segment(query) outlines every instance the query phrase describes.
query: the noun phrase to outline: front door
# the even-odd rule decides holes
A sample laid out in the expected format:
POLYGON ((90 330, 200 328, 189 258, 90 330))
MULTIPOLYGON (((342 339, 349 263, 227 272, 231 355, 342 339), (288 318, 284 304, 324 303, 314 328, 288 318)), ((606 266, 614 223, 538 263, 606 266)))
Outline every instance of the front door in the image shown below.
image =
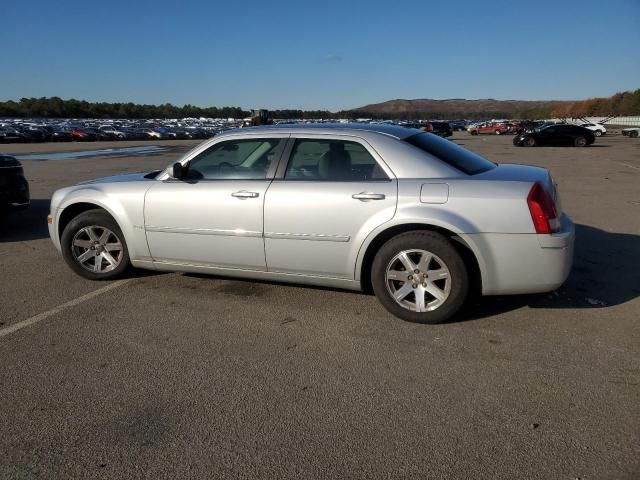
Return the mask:
POLYGON ((305 274, 350 279, 354 279, 355 261, 361 244, 368 233, 381 224, 392 219, 395 212, 397 197, 397 182, 376 157, 375 153, 363 142, 324 137, 320 138, 299 138, 295 140, 286 169, 281 178, 276 178, 268 189, 265 204, 265 248, 268 270, 274 272, 305 274))
POLYGON ((183 180, 170 179, 159 182, 148 191, 145 198, 145 229, 151 256, 158 262, 266 270, 263 237, 263 209, 265 196, 287 137, 273 134, 273 138, 251 138, 222 140, 200 153, 188 162, 187 173, 183 180))

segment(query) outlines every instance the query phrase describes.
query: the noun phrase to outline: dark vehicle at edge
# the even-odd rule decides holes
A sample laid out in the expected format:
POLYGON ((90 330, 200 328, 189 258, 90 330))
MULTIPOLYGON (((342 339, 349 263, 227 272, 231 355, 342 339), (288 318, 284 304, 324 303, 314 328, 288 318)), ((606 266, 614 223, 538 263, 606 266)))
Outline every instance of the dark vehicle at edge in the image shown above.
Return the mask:
POLYGON ((562 124, 555 124, 542 127, 529 132, 520 133, 514 137, 513 142, 514 146, 527 146, 531 147, 538 146, 571 146, 582 147, 590 145, 594 143, 596 138, 591 130, 578 126, 562 124))
POLYGON ((449 137, 453 135, 453 131, 451 125, 447 122, 430 122, 432 129, 431 133, 435 134, 442 137, 449 137))
POLYGON ((12 211, 23 209, 29 206, 30 202, 29 190, 29 186, 24 174, 22 165, 17 159, 11 156, 0 154, 0 217, 12 211))

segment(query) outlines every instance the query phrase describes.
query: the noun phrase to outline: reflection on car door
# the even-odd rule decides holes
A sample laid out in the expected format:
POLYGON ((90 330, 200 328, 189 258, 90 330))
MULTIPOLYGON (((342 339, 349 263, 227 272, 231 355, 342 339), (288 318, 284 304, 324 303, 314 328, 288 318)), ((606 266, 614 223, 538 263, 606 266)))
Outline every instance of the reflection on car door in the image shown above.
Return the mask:
POLYGON ((395 212, 397 196, 396 178, 385 172, 375 153, 362 142, 344 141, 333 138, 316 137, 292 139, 292 151, 285 171, 274 180, 267 192, 265 204, 265 248, 268 271, 316 275, 350 279, 354 278, 354 263, 360 243, 369 232, 381 224, 392 219, 395 212))
POLYGON ((145 230, 153 261, 195 265, 230 267, 262 270, 266 268, 263 237, 263 207, 266 192, 288 135, 275 134, 266 139, 253 139, 254 144, 246 144, 247 140, 230 140, 217 143, 191 160, 188 177, 184 182, 172 179, 158 182, 147 192, 145 199, 145 230))

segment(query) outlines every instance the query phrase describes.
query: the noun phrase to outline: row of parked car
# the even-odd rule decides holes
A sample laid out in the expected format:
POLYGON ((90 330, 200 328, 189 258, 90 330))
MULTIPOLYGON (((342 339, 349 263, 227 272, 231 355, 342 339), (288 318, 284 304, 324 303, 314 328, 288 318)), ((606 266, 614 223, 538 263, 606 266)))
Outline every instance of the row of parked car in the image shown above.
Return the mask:
POLYGON ((205 125, 199 124, 166 125, 159 123, 101 123, 88 121, 47 123, 37 122, 8 121, 0 123, 0 143, 64 142, 81 141, 146 140, 181 139, 208 139, 228 127, 226 125, 216 124, 205 125))

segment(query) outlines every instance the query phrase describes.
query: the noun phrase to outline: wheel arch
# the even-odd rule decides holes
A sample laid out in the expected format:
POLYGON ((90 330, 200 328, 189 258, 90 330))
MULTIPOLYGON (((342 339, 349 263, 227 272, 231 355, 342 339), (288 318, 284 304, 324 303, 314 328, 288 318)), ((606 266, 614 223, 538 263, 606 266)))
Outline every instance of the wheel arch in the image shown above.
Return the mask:
POLYGON ((118 225, 123 233, 122 225, 118 221, 115 215, 104 206, 96 203, 85 201, 81 201, 72 203, 64 207, 61 212, 58 221, 58 231, 57 229, 58 238, 61 238, 64 230, 69 223, 77 216, 87 211, 94 210, 101 210, 108 214, 118 225))
POLYGON ((470 279, 470 293, 479 295, 482 291, 483 280, 479 257, 476 250, 472 247, 469 241, 463 237, 463 235, 445 227, 428 223, 411 222, 391 226, 379 232, 364 247, 364 253, 360 256, 361 260, 357 266, 357 271, 362 289, 367 292, 372 292, 371 277, 371 267, 376 254, 386 241, 400 234, 412 231, 430 231, 439 233, 449 239, 463 259, 464 263, 468 266, 470 279))

